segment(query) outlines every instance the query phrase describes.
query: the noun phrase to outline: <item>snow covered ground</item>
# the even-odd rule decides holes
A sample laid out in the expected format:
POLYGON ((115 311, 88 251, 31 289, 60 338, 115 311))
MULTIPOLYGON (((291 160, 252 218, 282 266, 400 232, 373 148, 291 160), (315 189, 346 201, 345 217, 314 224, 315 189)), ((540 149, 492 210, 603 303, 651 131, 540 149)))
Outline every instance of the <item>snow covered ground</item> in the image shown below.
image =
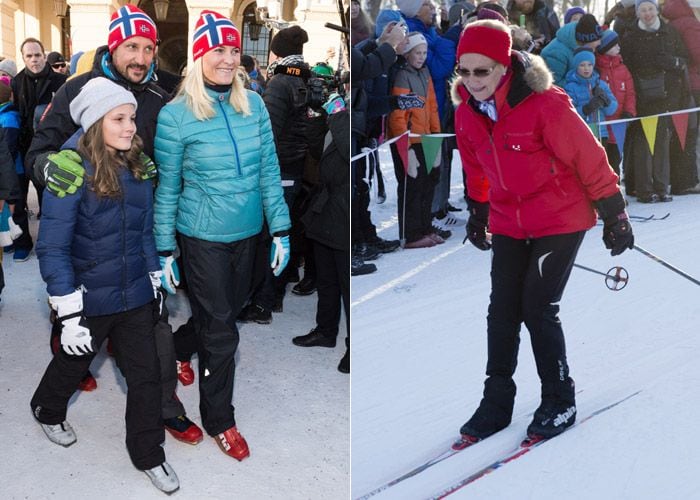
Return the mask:
MULTIPOLYGON (((240 325, 241 335, 234 398, 238 426, 250 445, 251 457, 240 463, 222 453, 211 437, 195 446, 180 443, 166 433, 165 456, 180 478, 181 488, 172 497, 183 499, 335 499, 350 497, 349 377, 335 369, 345 350, 343 326, 336 349, 295 347, 290 338, 306 333, 315 325, 316 296, 298 297, 289 293, 282 314, 275 314, 272 325, 240 325)), ((2 447, 0 499, 159 499, 166 498, 130 462, 124 443, 125 384, 112 359, 106 356, 104 347, 91 366, 99 386, 95 392, 76 394, 70 402, 68 417, 78 436, 77 443, 66 449, 49 442, 31 415, 28 404, 49 360, 49 329, 45 289, 34 252, 28 262, 14 263, 10 254, 3 261, 6 283, 0 304, 0 436, 2 447)), ((197 384, 177 389, 192 421, 200 423, 197 384)), ((174 328, 185 322, 190 312, 182 292, 168 302, 174 328)), ((33 219, 30 230, 36 235, 37 222, 33 219)))
MULTIPOLYGON (((624 266, 630 274, 628 287, 618 292, 607 290, 602 276, 574 268, 560 307, 565 332, 571 373, 577 384, 578 419, 640 390, 637 395, 454 493, 453 498, 502 499, 629 499, 700 498, 700 479, 696 470, 700 437, 697 425, 700 350, 698 286, 665 268, 639 252, 629 250, 614 259, 603 247, 600 224, 587 234, 576 263, 605 272, 613 266, 624 266)), ((444 245, 421 250, 402 250, 380 257, 376 274, 352 278, 352 498, 361 497, 448 449, 480 401, 486 360, 486 315, 490 285, 489 276, 490 254, 461 243, 465 232, 462 225, 444 245)), ((508 429, 378 494, 378 499, 426 499, 495 461, 518 445, 539 401, 539 385, 527 332, 523 327, 519 363, 515 380, 518 387, 513 422, 508 429)), ((642 216, 671 214, 666 220, 634 223, 637 244, 700 279, 700 196, 688 195, 665 204, 643 205, 630 198, 629 214, 642 216)), ((398 238, 395 185, 390 160, 383 163, 388 197, 386 204, 372 206, 373 219, 384 238, 398 238)), ((451 202, 464 208, 460 168, 454 163, 451 202)))

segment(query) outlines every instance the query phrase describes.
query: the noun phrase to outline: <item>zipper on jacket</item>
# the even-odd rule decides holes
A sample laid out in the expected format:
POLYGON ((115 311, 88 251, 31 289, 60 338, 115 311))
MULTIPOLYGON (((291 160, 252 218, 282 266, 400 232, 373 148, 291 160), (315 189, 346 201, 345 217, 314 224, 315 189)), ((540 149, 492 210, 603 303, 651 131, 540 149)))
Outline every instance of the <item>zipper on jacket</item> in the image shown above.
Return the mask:
POLYGON ((237 162, 237 170, 239 175, 242 175, 241 168, 241 164, 237 146, 236 141, 232 132, 231 128, 226 112, 224 105, 223 107, 224 94, 219 94, 218 98, 218 102, 221 109, 222 114, 226 123, 229 135, 232 141, 237 162))
POLYGON ((509 191, 504 182, 503 176, 499 159, 498 154, 493 137, 493 133, 489 133, 489 139, 494 156, 495 164, 501 186, 505 191, 509 191))
POLYGON ((127 302, 126 298, 127 280, 126 239, 126 224, 125 203, 124 199, 126 195, 125 186, 122 184, 123 191, 120 204, 122 228, 122 232, 121 236, 122 242, 122 260, 123 264, 122 269, 122 288, 121 292, 124 309, 122 310, 127 310, 127 302))

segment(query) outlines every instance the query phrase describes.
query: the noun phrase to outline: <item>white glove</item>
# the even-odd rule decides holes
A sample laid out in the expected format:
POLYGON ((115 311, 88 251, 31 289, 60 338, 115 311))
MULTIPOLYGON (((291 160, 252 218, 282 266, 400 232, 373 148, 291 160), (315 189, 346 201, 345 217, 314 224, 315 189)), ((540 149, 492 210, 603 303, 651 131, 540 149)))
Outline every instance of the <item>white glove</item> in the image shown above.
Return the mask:
POLYGON ((10 235, 12 240, 15 240, 19 238, 23 233, 23 231, 20 226, 17 225, 12 218, 11 216, 8 221, 10 235))
POLYGON ((162 280, 163 272, 159 270, 154 272, 149 272, 149 276, 153 288, 154 298, 158 301, 159 307, 159 315, 162 314, 164 301, 165 300, 164 291, 162 288, 162 280))
POLYGON ((408 152, 408 164, 407 175, 413 178, 417 178, 418 174, 418 169, 420 164, 415 151, 412 147, 408 152))
POLYGON ((273 275, 277 277, 279 276, 288 264, 290 256, 290 239, 288 235, 283 236, 274 236, 271 249, 270 265, 273 270, 273 275))
POLYGON ((90 331, 82 314, 83 308, 83 300, 82 291, 79 289, 72 293, 64 296, 49 296, 49 302, 57 314, 57 320, 62 322, 61 344, 63 349, 67 354, 79 356, 94 353, 90 331))

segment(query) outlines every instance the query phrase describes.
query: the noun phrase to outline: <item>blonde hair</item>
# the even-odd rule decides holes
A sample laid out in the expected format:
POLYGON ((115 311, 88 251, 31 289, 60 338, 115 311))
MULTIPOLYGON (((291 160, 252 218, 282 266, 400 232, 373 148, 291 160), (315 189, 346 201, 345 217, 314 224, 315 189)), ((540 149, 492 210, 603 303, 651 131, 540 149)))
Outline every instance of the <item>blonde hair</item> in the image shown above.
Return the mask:
POLYGON ((115 198, 121 197, 121 185, 119 179, 119 168, 127 168, 136 179, 143 178, 145 167, 140 157, 144 144, 138 135, 134 135, 130 151, 115 151, 108 149, 105 145, 102 125, 105 117, 100 117, 80 138, 78 142, 78 152, 92 163, 95 170, 93 175, 88 177, 92 189, 98 197, 115 198))
MULTIPOLYGON (((183 80, 177 92, 178 97, 182 96, 186 101, 187 106, 191 109, 196 119, 200 121, 206 120, 215 116, 215 111, 213 105, 214 99, 206 93, 204 80, 202 58, 200 57, 195 61, 183 80)), ((245 116, 251 115, 250 106, 248 99, 247 93, 241 80, 235 74, 233 80, 231 87, 229 102, 236 112, 243 114, 245 116)))

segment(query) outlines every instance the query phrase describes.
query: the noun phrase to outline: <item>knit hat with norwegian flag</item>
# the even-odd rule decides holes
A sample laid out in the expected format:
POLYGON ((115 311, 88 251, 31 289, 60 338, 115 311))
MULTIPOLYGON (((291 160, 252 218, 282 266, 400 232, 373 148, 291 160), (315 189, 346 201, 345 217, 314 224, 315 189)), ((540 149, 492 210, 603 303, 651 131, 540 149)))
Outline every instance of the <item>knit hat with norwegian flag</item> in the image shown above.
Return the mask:
POLYGON ((226 46, 235 47, 241 50, 241 40, 240 33, 231 20, 217 12, 209 10, 203 10, 195 26, 193 42, 193 59, 195 61, 209 51, 220 46, 226 46))
POLYGON ((138 36, 146 38, 152 41, 155 45, 157 42, 157 29, 155 23, 147 14, 137 7, 131 4, 127 4, 117 10, 112 14, 109 27, 108 46, 109 52, 111 53, 126 40, 132 37, 138 36))

